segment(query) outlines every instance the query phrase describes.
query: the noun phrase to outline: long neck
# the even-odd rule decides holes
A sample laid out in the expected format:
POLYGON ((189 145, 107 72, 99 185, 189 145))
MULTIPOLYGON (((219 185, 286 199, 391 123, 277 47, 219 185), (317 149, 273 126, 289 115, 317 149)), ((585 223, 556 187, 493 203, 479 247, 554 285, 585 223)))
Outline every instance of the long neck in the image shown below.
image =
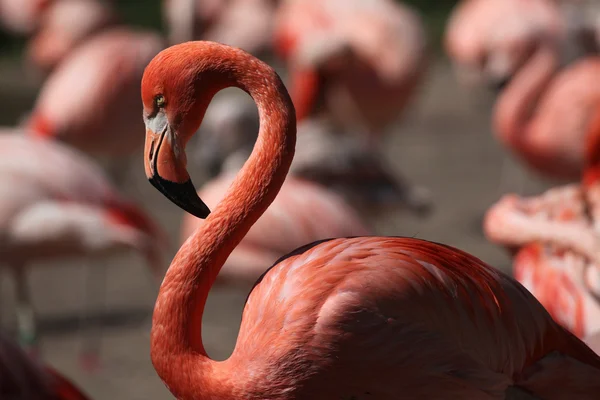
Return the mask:
POLYGON ((530 59, 517 74, 513 81, 499 98, 494 115, 494 126, 499 139, 506 145, 513 148, 522 147, 525 131, 539 101, 558 67, 558 55, 553 45, 543 42, 537 49, 530 59))
MULTIPOLYGON (((202 317, 209 291, 228 256, 274 199, 284 181, 292 160, 296 141, 296 125, 294 108, 281 80, 271 68, 241 52, 233 52, 229 55, 220 56, 216 66, 205 78, 217 84, 219 89, 229 86, 237 86, 250 94, 257 104, 260 120, 260 129, 254 150, 223 199, 203 224, 183 245, 173 260, 160 289, 154 312, 151 339, 151 354, 153 363, 159 375, 178 398, 211 399, 230 398, 234 390, 223 372, 227 362, 215 362, 207 356, 201 339, 202 317)), ((210 98, 202 108, 203 114, 210 98)))

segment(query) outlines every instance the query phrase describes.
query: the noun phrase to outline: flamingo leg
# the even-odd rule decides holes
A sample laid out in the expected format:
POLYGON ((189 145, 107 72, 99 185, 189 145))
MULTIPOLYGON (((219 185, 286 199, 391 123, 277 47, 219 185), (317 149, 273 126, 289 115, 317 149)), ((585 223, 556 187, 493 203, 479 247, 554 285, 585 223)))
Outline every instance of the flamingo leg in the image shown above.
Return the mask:
POLYGON ((83 369, 90 373, 95 371, 100 367, 99 357, 101 345, 103 323, 94 324, 93 317, 94 310, 98 305, 104 312, 106 300, 106 291, 107 269, 106 265, 98 265, 87 260, 84 267, 84 286, 85 292, 84 305, 80 320, 80 327, 83 336, 82 347, 80 355, 80 363, 83 369))
POLYGON ((22 346, 31 356, 35 358, 39 357, 39 347, 35 314, 32 304, 30 292, 27 283, 27 279, 24 265, 12 265, 12 271, 14 276, 15 282, 17 302, 16 307, 16 312, 18 335, 19 341, 22 346))

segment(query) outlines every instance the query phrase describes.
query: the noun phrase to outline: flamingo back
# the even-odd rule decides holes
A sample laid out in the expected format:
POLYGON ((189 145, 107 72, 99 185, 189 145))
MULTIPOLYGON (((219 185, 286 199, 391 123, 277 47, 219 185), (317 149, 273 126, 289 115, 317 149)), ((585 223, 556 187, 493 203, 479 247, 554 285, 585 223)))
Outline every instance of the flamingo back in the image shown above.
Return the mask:
MULTIPOLYGON (((509 386, 516 385, 526 388, 535 375, 537 362, 554 351, 565 354, 567 363, 582 364, 585 372, 600 375, 600 359, 586 346, 554 322, 538 301, 518 283, 472 256, 450 247, 416 239, 385 237, 362 237, 325 241, 285 258, 264 274, 249 296, 244 310, 238 343, 232 357, 226 361, 230 366, 243 365, 250 376, 239 377, 240 381, 259 384, 258 393, 276 394, 290 387, 297 388, 296 398, 324 399, 336 395, 346 399, 367 392, 375 398, 392 399, 401 394, 425 398, 470 398, 503 399, 509 386), (405 347, 406 342, 420 345, 405 347)), ((560 376, 561 370, 547 368, 551 379, 560 376)), ((563 376, 566 388, 571 381, 563 376)))

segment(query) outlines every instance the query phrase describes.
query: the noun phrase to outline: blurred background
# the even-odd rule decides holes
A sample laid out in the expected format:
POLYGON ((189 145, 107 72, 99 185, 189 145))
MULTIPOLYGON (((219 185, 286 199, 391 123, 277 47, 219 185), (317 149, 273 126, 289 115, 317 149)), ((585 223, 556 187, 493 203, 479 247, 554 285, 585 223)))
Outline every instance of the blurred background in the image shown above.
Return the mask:
MULTIPOLYGON (((146 181, 141 157, 144 133, 139 87, 143 67, 162 47, 188 38, 217 40, 236 45, 229 26, 219 28, 219 23, 243 26, 244 17, 223 17, 236 1, 223 1, 224 7, 197 26, 167 15, 169 0, 81 0, 85 3, 102 3, 100 8, 75 6, 61 15, 51 9, 66 0, 51 0, 39 6, 23 0, 0 0, 0 99, 0 123, 4 128, 36 132, 29 135, 55 138, 58 146, 73 147, 88 155, 65 167, 75 173, 90 166, 122 200, 135 204, 137 217, 119 201, 119 218, 148 235, 151 245, 131 245, 136 251, 90 257, 80 252, 52 258, 20 257, 16 263, 9 255, 0 292, 3 333, 27 344, 28 318, 18 310, 34 308, 36 325, 34 353, 96 399, 155 399, 172 398, 152 368, 149 356, 150 319, 159 284, 146 266, 155 263, 165 270, 181 242, 183 212, 167 200, 146 181), (10 269, 26 263, 29 301, 22 296, 10 269), (161 246, 166 248, 159 262, 149 249, 161 246), (22 17, 22 24, 10 24, 22 17), (70 107, 71 115, 61 113, 70 107)), ((507 82, 536 50, 521 38, 506 54, 524 54, 509 74, 468 79, 458 73, 458 55, 452 63, 446 37, 451 14, 461 2, 444 0, 404 0, 397 16, 364 22, 356 16, 370 12, 343 13, 339 2, 331 1, 339 12, 326 11, 342 21, 335 34, 320 32, 308 34, 315 17, 309 14, 304 21, 292 1, 270 2, 266 18, 253 23, 267 29, 268 44, 245 48, 276 67, 284 79, 307 132, 318 126, 305 152, 298 151, 298 175, 333 188, 370 230, 379 235, 398 235, 422 238, 458 247, 510 274, 511 255, 485 237, 482 226, 485 213, 504 193, 537 194, 553 186, 575 178, 534 172, 499 141, 493 120, 495 102, 507 82), (346 83, 339 77, 349 78, 350 98, 375 79, 382 88, 381 104, 398 104, 389 113, 365 111, 362 122, 351 109, 331 100, 346 83), (327 143, 342 143, 327 131, 366 131, 358 142, 349 141, 347 155, 339 144, 333 155, 326 153, 327 143), (318 92, 306 105, 302 102, 306 93, 307 64, 318 77, 318 92), (375 31, 383 45, 366 43, 364 51, 354 49, 375 31), (357 57, 357 64, 335 63, 336 57, 357 57), (408 53, 397 56, 411 60, 395 62, 393 51, 396 47, 408 53), (305 36, 317 43, 298 51, 305 36), (345 180, 361 180, 362 186, 345 187, 345 180), (364 72, 380 64, 382 72, 364 72), (325 161, 311 161, 321 151, 325 161)), ((249 98, 228 93, 216 99, 188 153, 191 174, 197 188, 239 166, 251 148, 236 135, 254 140, 248 130, 256 132, 256 113, 249 98), (214 139, 226 131, 228 139, 214 139)), ((205 347, 212 358, 225 359, 234 347, 242 309, 253 278, 236 284, 221 284, 211 290, 203 325, 205 347)), ((482 29, 464 34, 469 38, 485 37, 481 25, 492 28, 518 24, 515 15, 530 15, 531 36, 543 37, 537 20, 545 11, 525 9, 510 14, 499 4, 495 21, 487 22, 485 15, 466 17, 462 24, 482 29)), ((40 160, 38 182, 56 183, 57 176, 45 171, 58 164, 40 153, 22 153, 22 161, 40 160)), ((560 24, 567 44, 575 15, 569 7, 547 0, 564 20, 560 24)), ((595 51, 578 42, 569 46, 567 66, 595 51)), ((490 39, 474 63, 485 71, 495 42, 490 39)), ((79 187, 76 201, 94 203, 100 189, 79 187)), ((383 1, 383 15, 395 13, 393 2, 383 1)), ((243 14, 249 21, 260 14, 249 7, 243 14)), ((52 219, 41 223, 40 229, 61 225, 52 219)), ((512 37, 513 33, 499 30, 498 37, 512 37)), ((596 97, 584 106, 591 110, 598 101, 596 97)), ((23 210, 15 206, 7 214, 15 215, 23 210)), ((353 107, 364 107, 357 95, 353 107)), ((14 151, 5 147, 3 154, 9 157, 14 151)), ((195 222, 183 226, 189 234, 195 222)), ((207 9, 219 3, 206 0, 207 9)), ((61 177, 71 183, 79 178, 61 177)), ((53 198, 52 190, 43 199, 53 198)))

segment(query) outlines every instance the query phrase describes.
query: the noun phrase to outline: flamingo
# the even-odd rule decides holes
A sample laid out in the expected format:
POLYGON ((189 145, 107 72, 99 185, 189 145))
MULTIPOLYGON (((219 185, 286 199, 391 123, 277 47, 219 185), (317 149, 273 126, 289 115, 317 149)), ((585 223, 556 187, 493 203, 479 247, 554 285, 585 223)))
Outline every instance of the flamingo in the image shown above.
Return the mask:
POLYGON ((258 56, 269 56, 272 49, 273 20, 279 0, 164 0, 163 4, 164 16, 170 32, 170 42, 174 44, 197 39, 201 37, 238 47, 258 56))
MULTIPOLYGON (((0 161, 1 178, 3 183, 0 195, 0 250, 5 270, 13 274, 16 282, 17 304, 17 318, 20 340, 25 347, 36 355, 38 346, 35 317, 26 278, 27 268, 35 262, 79 256, 98 257, 130 249, 137 251, 145 258, 153 277, 159 282, 163 276, 161 261, 165 236, 160 228, 136 205, 126 200, 112 187, 96 165, 81 154, 58 143, 29 136, 17 130, 3 129, 0 133, 0 147, 2 154, 0 161)), ((81 361, 87 366, 94 367, 98 344, 98 339, 94 333, 84 345, 81 361)), ((99 282, 89 281, 90 286, 99 282)))
POLYGON ((529 289, 557 320, 581 338, 600 332, 600 257, 597 250, 600 243, 600 110, 599 103, 588 126, 585 145, 585 170, 581 183, 554 188, 539 196, 524 199, 514 195, 506 195, 488 211, 483 225, 488 240, 517 250, 513 264, 515 277, 529 289))
POLYGON ((162 40, 157 34, 149 32, 133 31, 126 28, 114 28, 97 35, 77 48, 52 74, 46 82, 26 123, 27 131, 36 136, 55 139, 69 144, 91 155, 111 162, 113 178, 120 183, 127 169, 122 164, 142 146, 140 137, 134 134, 137 129, 143 129, 142 121, 134 116, 133 110, 138 108, 136 99, 144 66, 162 47, 162 40))
MULTIPOLYGON (((253 283, 265 270, 265 266, 271 265, 281 256, 307 243, 332 237, 369 235, 370 231, 353 210, 343 199, 319 185, 293 177, 288 177, 281 189, 278 196, 227 259, 219 276, 220 282, 232 282, 253 283)), ((225 173, 205 184, 198 192, 199 197, 205 200, 209 206, 214 206, 224 196, 236 176, 230 172, 225 173)), ((186 213, 182 225, 182 243, 196 231, 205 221, 186 213)))
POLYGON ((453 10, 448 21, 444 38, 444 47, 453 64, 460 82, 467 87, 473 87, 482 83, 498 86, 506 76, 498 77, 496 70, 500 67, 514 72, 525 63, 529 55, 528 49, 542 37, 551 37, 558 40, 566 35, 566 25, 558 7, 550 0, 462 0, 453 10))
POLYGON ((38 26, 41 17, 47 8, 54 0, 0 0, 0 25, 11 32, 21 35, 27 35, 32 33, 38 26))
POLYGON ((543 41, 529 50, 533 54, 527 63, 515 75, 499 97, 494 110, 494 122, 495 132, 499 140, 514 153, 528 166, 539 174, 558 179, 577 179, 583 171, 584 159, 584 144, 587 124, 596 106, 600 103, 600 86, 592 84, 600 72, 600 57, 589 57, 575 63, 561 71, 558 70, 559 63, 554 44, 550 41, 543 41))
POLYGON ((397 119, 412 98, 427 66, 425 53, 426 37, 420 17, 415 11, 403 4, 386 0, 363 1, 311 0, 286 0, 279 8, 276 25, 276 51, 287 63, 290 73, 291 91, 299 122, 318 112, 324 112, 333 119, 338 126, 354 128, 361 127, 368 135, 370 144, 374 145, 383 136, 384 128, 397 119))
POLYGON ((38 31, 27 45, 27 57, 36 67, 45 72, 51 71, 77 46, 92 35, 111 25, 116 23, 117 17, 110 4, 106 1, 90 0, 61 0, 51 4, 42 17, 38 31))
POLYGON ((590 348, 591 348, 598 354, 600 354, 600 332, 586 339, 586 342, 590 348))
POLYGON ((4 400, 85 400, 89 398, 70 382, 50 367, 39 365, 28 357, 22 350, 3 335, 0 335, 0 397, 4 400))
MULTIPOLYGON (((365 147, 357 137, 338 130, 326 119, 314 117, 308 119, 298 125, 298 136, 295 156, 290 171, 291 175, 325 186, 362 211, 380 214, 389 209, 405 208, 420 215, 427 215, 432 207, 430 195, 424 188, 415 186, 391 173, 386 167, 377 152, 365 147)), ((200 166, 211 176, 215 176, 222 172, 238 171, 252 151, 259 125, 258 116, 251 98, 244 93, 233 91, 224 91, 216 96, 211 104, 203 121, 202 127, 191 146, 194 164, 200 166)))
POLYGON ((151 359, 158 374, 175 397, 184 400, 251 398, 275 399, 428 398, 503 399, 524 391, 539 398, 595 399, 600 389, 600 358, 581 341, 557 324, 533 297, 519 283, 472 256, 452 247, 412 238, 386 237, 335 238, 308 244, 284 256, 262 275, 247 298, 236 347, 228 360, 215 362, 207 356, 202 340, 202 315, 209 292, 226 259, 273 201, 284 182, 294 154, 296 124, 293 104, 280 78, 272 68, 242 50, 220 44, 200 41, 173 46, 162 51, 147 65, 142 82, 143 115, 146 124, 145 171, 150 182, 176 205, 193 215, 207 220, 183 244, 167 271, 155 305, 151 335, 151 359), (260 118, 260 130, 254 151, 213 213, 198 196, 186 168, 185 144, 198 128, 213 94, 230 85, 246 90, 256 102, 260 118))

